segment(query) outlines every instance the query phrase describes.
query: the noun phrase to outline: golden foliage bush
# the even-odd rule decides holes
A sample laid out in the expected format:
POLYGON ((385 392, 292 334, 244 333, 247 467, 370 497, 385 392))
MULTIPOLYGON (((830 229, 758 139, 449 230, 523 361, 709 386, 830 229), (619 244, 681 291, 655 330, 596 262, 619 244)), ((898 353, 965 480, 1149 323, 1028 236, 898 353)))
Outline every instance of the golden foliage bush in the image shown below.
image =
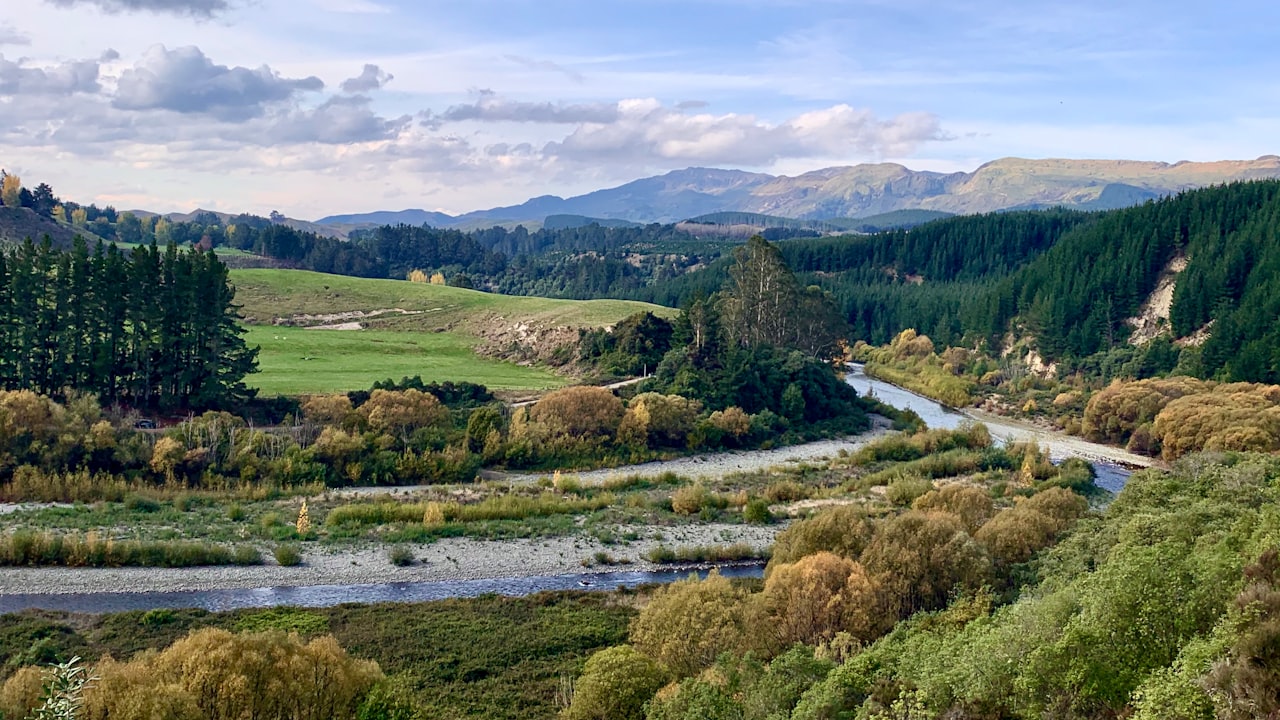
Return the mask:
POLYGON ((856 561, 826 551, 808 555, 793 563, 777 565, 767 578, 763 592, 754 599, 750 636, 755 644, 764 643, 760 649, 773 654, 799 642, 812 645, 831 640, 837 633, 845 632, 865 642, 876 638, 885 628, 879 583, 856 561))
POLYGON ((574 386, 549 393, 530 408, 528 413, 531 420, 544 424, 553 432, 576 437, 610 435, 617 430, 624 414, 623 402, 608 389, 598 387, 574 386))
POLYGON ((728 436, 739 438, 750 432, 751 416, 737 406, 732 406, 722 411, 715 411, 710 415, 709 422, 716 429, 728 436))
POLYGON ((798 562, 803 557, 821 552, 828 552, 850 559, 857 559, 872 537, 874 526, 862 504, 852 504, 827 509, 793 524, 777 536, 767 574, 771 574, 777 566, 798 562))
POLYGON ((1202 450, 1227 451, 1280 451, 1280 386, 1243 383, 1223 384, 1182 377, 1164 379, 1114 383, 1091 398, 1083 417, 1082 432, 1091 439, 1126 444, 1132 451, 1153 454, 1159 452, 1168 461, 1202 450))
POLYGON ((7 679, 0 688, 0 718, 26 718, 32 709, 38 706, 41 701, 45 670, 38 667, 25 667, 20 669, 7 679))
POLYGON ((305 399, 302 404, 303 415, 309 421, 324 425, 341 426, 353 411, 353 407, 350 398, 345 394, 334 394, 330 395, 314 395, 305 399))
POLYGON ((712 501, 712 495, 700 482, 695 484, 679 488, 671 496, 672 511, 681 515, 691 515, 699 512, 712 501))
POLYGON ((994 504, 988 492, 978 487, 961 483, 952 483, 927 493, 916 500, 911 507, 916 510, 926 512, 944 512, 955 516, 970 535, 975 532, 994 515, 994 504))
POLYGON ((407 433, 417 429, 438 425, 448 418, 448 409, 432 394, 411 388, 406 390, 396 391, 380 389, 374 390, 369 398, 357 411, 374 430, 388 432, 407 433))
POLYGON ((630 640, 637 649, 661 663, 677 677, 691 676, 710 666, 722 652, 738 650, 742 646, 744 635, 744 605, 746 594, 713 570, 704 580, 693 576, 658 589, 633 621, 630 630, 630 640))
POLYGON ((928 513, 912 510, 881 523, 861 556, 861 563, 882 585, 886 593, 889 612, 894 618, 904 618, 922 610, 932 610, 945 606, 953 591, 962 588, 976 589, 989 580, 991 573, 991 564, 984 549, 966 532, 959 519, 949 513, 928 513))
POLYGON ((1087 404, 1082 422, 1082 433, 1090 440, 1103 442, 1124 443, 1137 426, 1152 422, 1164 407, 1172 400, 1188 395, 1200 395, 1212 385, 1194 378, 1176 377, 1164 379, 1153 379, 1130 382, 1116 381, 1106 388, 1094 394, 1087 404))
POLYGON ((297 636, 277 631, 239 634, 217 629, 197 630, 160 653, 146 653, 126 664, 107 660, 94 669, 100 679, 85 694, 84 720, 141 720, 153 718, 240 720, 244 718, 289 718, 293 720, 353 720, 363 698, 383 675, 375 662, 351 659, 332 636, 322 636, 305 643, 297 636))
POLYGON ((1014 507, 999 513, 976 532, 975 539, 985 547, 995 562, 1005 565, 1025 562, 1040 550, 1049 546, 1082 515, 1087 511, 1087 501, 1082 497, 1064 488, 1051 488, 1028 498, 1022 499, 1014 507))
POLYGON ((626 435, 639 441, 671 446, 681 446, 697 423, 702 410, 701 402, 676 395, 666 395, 654 392, 646 392, 638 395, 631 400, 619 427, 619 436, 626 435))
POLYGON ((1152 433, 1160 442, 1164 459, 1170 460, 1201 450, 1234 451, 1280 451, 1280 387, 1238 383, 1218 386, 1210 392, 1179 398, 1168 403, 1152 423, 1152 433))

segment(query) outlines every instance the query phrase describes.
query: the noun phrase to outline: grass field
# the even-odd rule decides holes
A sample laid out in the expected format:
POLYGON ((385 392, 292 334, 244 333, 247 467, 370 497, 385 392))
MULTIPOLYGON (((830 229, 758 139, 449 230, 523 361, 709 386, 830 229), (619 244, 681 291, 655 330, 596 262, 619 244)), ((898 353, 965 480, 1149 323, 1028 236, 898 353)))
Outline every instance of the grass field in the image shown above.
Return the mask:
POLYGON ((636 302, 612 300, 581 301, 511 296, 403 281, 356 278, 295 270, 241 269, 231 271, 231 281, 237 287, 236 302, 247 322, 249 345, 260 347, 259 371, 247 381, 267 394, 295 394, 363 389, 382 379, 419 375, 428 381, 471 381, 499 390, 542 390, 566 384, 567 380, 544 368, 523 366, 479 356, 474 350, 484 337, 519 326, 536 329, 594 327, 611 324, 645 309, 667 317, 675 316, 674 309, 636 302), (305 326, 358 321, 364 330, 310 330, 271 324, 281 317, 305 326), (347 313, 379 313, 372 317, 335 317, 347 313), (302 315, 331 317, 324 319, 301 319, 302 315))
POLYGON ((427 381, 471 381, 497 390, 554 388, 565 384, 565 379, 543 368, 527 367, 477 356, 472 349, 474 341, 464 334, 378 330, 344 331, 258 326, 250 326, 246 339, 250 346, 260 346, 259 373, 250 376, 246 381, 266 394, 290 395, 367 389, 374 381, 420 375, 427 381))
POLYGON ((676 315, 674 309, 634 301, 606 300, 579 301, 505 295, 404 281, 356 278, 304 271, 271 269, 243 269, 231 271, 231 280, 237 289, 236 302, 242 306, 244 316, 265 323, 276 317, 330 314, 358 311, 366 312, 396 308, 421 314, 402 316, 384 316, 369 322, 375 327, 394 326, 396 330, 413 328, 430 330, 471 324, 497 315, 508 321, 576 326, 599 326, 613 323, 629 315, 646 310, 668 317, 676 315))

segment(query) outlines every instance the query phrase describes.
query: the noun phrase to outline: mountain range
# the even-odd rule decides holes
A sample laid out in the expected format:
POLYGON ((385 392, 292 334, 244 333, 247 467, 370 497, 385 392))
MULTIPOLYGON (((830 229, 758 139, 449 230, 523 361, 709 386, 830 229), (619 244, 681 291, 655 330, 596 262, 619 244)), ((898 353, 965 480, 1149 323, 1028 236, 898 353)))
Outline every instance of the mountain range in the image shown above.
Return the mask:
POLYGON ((466 229, 503 224, 523 223, 538 226, 550 215, 572 215, 640 223, 679 221, 696 216, 725 211, 758 213, 800 219, 858 218, 900 210, 930 210, 956 214, 1063 206, 1092 210, 1126 207, 1188 189, 1240 180, 1280 177, 1280 156, 1268 155, 1255 160, 1172 163, 1118 160, 1027 159, 1007 158, 986 163, 972 172, 944 173, 912 170, 899 164, 886 163, 824 168, 792 177, 712 168, 687 168, 574 197, 540 196, 518 205, 476 211, 457 216, 423 210, 385 211, 331 216, 315 221, 316 225, 343 229, 397 223, 466 229))

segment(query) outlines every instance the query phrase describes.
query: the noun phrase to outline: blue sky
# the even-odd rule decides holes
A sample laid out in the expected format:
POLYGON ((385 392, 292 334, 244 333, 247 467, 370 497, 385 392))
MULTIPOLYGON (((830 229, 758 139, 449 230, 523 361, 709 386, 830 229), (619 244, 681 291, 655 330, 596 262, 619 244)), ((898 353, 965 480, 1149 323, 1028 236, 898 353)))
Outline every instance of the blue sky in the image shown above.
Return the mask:
POLYGON ((0 10, 0 165, 74 199, 166 211, 203 207, 314 218, 331 213, 415 207, 456 212, 513 203, 541 194, 571 195, 682 167, 713 165, 792 175, 830 165, 894 161, 916 169, 967 170, 1005 156, 1193 160, 1246 159, 1278 152, 1280 100, 1274 34, 1280 11, 1273 3, 1085 2, 1080 3, 748 0, 523 1, 411 2, 403 0, 33 0, 18 10, 0 10))

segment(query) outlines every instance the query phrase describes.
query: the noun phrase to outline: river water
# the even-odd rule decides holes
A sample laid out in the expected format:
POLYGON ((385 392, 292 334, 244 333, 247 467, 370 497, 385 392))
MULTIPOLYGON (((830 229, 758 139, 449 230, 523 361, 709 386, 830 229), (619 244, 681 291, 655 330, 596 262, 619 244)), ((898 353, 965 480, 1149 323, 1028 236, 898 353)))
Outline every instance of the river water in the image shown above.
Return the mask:
MULTIPOLYGON (((0 614, 33 608, 85 613, 104 613, 163 608, 200 608, 211 611, 218 611, 279 606, 324 607, 348 603, 417 602, 494 594, 521 596, 544 591, 571 590, 605 591, 648 584, 667 583, 687 577, 693 572, 705 578, 708 567, 652 572, 637 571, 455 581, 289 587, 168 592, 69 594, 0 594, 0 614)), ((755 563, 720 566, 716 569, 725 577, 761 577, 764 565, 755 563)))
MULTIPOLYGON (((201 608, 212 611, 287 605, 321 607, 346 603, 415 602, 494 594, 517 596, 552 590, 609 590, 646 584, 671 582, 687 576, 691 569, 650 572, 637 571, 432 582, 310 586, 170 592, 63 594, 17 594, 0 591, 0 614, 33 608, 88 613, 97 613, 164 608, 201 608)), ((867 377, 856 364, 847 374, 847 381, 862 395, 870 394, 887 404, 916 412, 930 427, 953 429, 971 417, 898 387, 867 377)), ((1117 494, 1123 487, 1131 471, 1118 464, 1094 461, 1098 486, 1117 494)), ((731 565, 718 568, 722 574, 732 577, 761 577, 764 567, 757 565, 731 565)), ((988 424, 996 441, 1021 439, 1012 427, 988 424)), ((1069 453, 1050 449, 1056 460, 1069 453)), ((705 576, 706 567, 697 571, 705 576)))

